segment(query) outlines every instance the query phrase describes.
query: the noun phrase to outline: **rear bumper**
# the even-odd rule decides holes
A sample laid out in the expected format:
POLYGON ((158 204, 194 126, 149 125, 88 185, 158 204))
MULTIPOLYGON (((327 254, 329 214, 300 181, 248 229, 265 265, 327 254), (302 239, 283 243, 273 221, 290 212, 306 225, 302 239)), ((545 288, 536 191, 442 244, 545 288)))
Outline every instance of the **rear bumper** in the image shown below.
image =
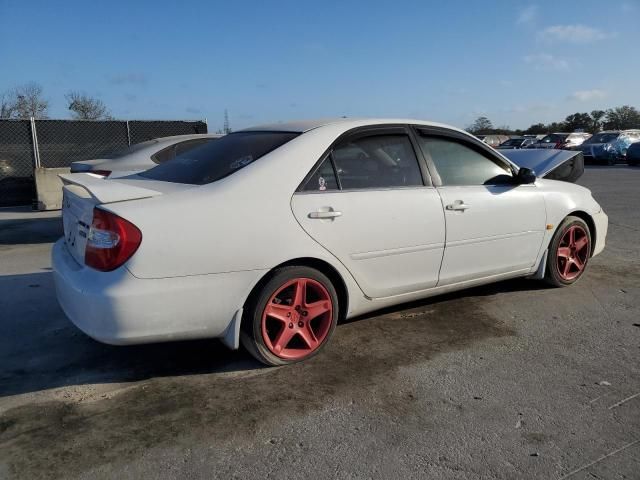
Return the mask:
POLYGON ((122 267, 112 272, 101 272, 79 265, 69 253, 62 238, 53 247, 52 260, 57 298, 65 314, 80 330, 100 342, 118 345, 146 343, 186 339, 220 337, 224 336, 237 311, 241 309, 250 291, 262 275, 263 271, 253 271, 156 279, 140 279, 133 276, 126 268, 122 267))
POLYGON ((595 225, 596 233, 596 240, 592 256, 594 256, 602 252, 605 247, 606 241, 606 237, 608 229, 608 217, 602 210, 592 216, 595 225))

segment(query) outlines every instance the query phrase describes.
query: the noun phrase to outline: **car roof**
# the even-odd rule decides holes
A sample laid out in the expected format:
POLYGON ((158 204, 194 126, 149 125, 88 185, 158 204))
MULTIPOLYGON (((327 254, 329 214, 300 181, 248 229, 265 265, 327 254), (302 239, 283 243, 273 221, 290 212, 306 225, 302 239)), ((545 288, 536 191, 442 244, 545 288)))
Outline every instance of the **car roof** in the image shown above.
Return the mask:
POLYGON ((354 118, 343 117, 339 118, 301 120, 266 124, 250 127, 236 132, 259 131, 276 131, 281 132, 304 133, 322 127, 332 125, 342 125, 347 129, 368 126, 395 124, 406 124, 427 126, 440 127, 461 132, 467 133, 460 129, 453 126, 435 122, 403 118, 354 118))

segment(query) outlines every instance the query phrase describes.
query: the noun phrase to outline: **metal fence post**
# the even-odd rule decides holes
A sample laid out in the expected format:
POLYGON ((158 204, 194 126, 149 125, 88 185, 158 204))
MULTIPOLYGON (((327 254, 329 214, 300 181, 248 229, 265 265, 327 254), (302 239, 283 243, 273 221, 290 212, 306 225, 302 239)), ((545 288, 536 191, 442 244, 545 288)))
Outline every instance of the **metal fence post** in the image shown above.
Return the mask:
POLYGON ((127 136, 128 146, 131 146, 131 138, 130 131, 129 120, 126 121, 127 136))
POLYGON ((30 121, 32 138, 34 161, 34 168, 40 168, 41 164, 40 159, 37 136, 36 122, 34 117, 30 117, 30 121))

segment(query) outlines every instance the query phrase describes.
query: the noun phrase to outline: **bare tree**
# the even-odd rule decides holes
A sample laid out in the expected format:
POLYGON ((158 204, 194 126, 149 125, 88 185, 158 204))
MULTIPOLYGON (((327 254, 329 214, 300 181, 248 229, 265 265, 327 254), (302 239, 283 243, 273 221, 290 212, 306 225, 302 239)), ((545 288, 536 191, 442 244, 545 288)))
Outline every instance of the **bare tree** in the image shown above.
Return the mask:
POLYGON ((65 97, 68 103, 68 109, 72 112, 72 116, 76 119, 89 120, 110 119, 111 117, 106 105, 99 99, 93 98, 84 93, 74 91, 70 91, 65 97))
POLYGON ((15 107, 15 103, 8 92, 0 94, 0 119, 7 119, 12 118, 14 113, 15 107))
POLYGON ((39 118, 47 118, 47 111, 50 103, 43 96, 43 89, 39 84, 31 82, 14 88, 3 94, 0 103, 0 113, 3 118, 16 118, 23 119, 32 117, 39 118))

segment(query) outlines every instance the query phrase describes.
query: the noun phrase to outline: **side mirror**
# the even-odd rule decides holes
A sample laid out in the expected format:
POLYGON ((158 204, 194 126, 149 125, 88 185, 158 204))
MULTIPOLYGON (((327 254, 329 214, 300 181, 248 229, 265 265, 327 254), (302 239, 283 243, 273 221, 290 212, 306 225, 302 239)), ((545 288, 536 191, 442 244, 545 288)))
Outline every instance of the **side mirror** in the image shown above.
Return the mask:
POLYGON ((535 173, 530 169, 525 167, 521 167, 518 171, 516 178, 516 184, 531 184, 535 183, 536 177, 535 173))

